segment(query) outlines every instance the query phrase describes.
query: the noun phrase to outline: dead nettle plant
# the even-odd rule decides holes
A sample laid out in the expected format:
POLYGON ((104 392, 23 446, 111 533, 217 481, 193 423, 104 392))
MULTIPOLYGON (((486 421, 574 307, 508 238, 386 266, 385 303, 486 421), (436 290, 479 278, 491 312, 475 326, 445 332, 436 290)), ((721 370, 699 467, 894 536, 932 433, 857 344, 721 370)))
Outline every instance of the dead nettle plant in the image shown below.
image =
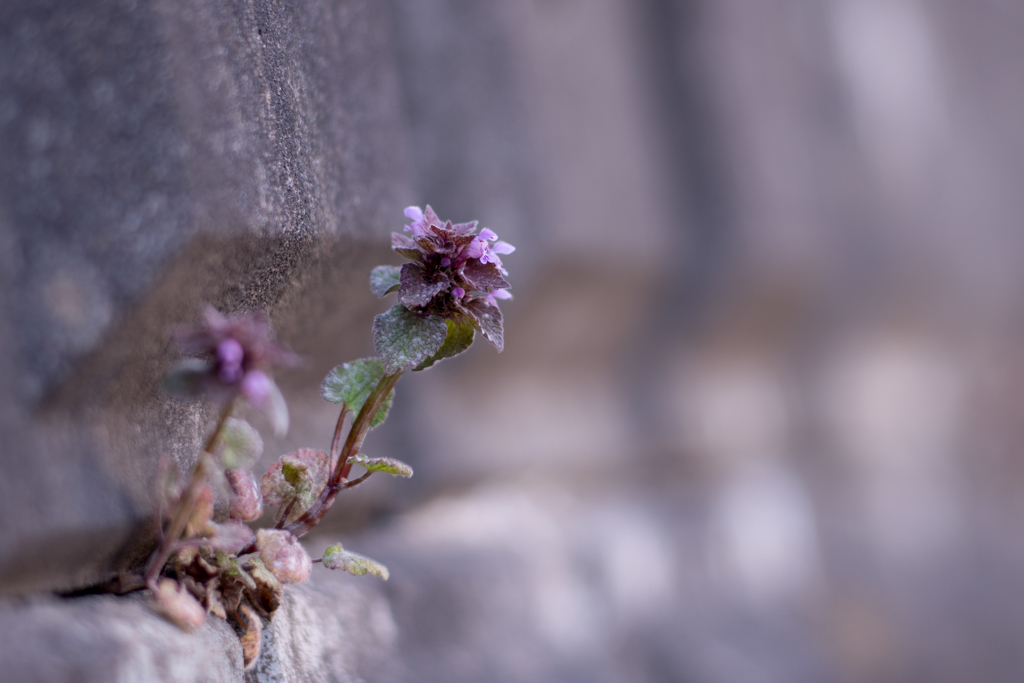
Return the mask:
POLYGON ((497 300, 511 297, 500 257, 514 250, 487 228, 477 231, 477 222, 457 224, 441 221, 430 207, 406 209, 406 234, 392 233, 393 249, 410 261, 402 266, 377 266, 370 274, 370 287, 381 297, 397 291, 398 304, 375 318, 372 330, 377 357, 354 360, 333 368, 322 382, 322 398, 341 406, 329 451, 306 448, 280 456, 258 483, 250 468, 263 452, 259 431, 233 413, 243 403, 265 413, 273 430, 280 435, 288 430, 288 409, 270 373, 274 368, 293 364, 298 357, 273 340, 267 320, 260 314, 229 318, 208 307, 202 327, 175 331, 173 338, 188 356, 167 374, 165 387, 175 393, 202 397, 220 404, 219 416, 190 475, 183 477, 166 461, 161 468, 156 526, 157 544, 139 581, 152 592, 154 608, 184 629, 195 629, 210 615, 235 622, 240 629, 246 667, 258 657, 263 619, 271 619, 281 603, 284 584, 307 581, 314 562, 357 575, 372 574, 387 580, 389 572, 383 565, 335 544, 314 561, 298 541, 324 518, 340 492, 358 485, 377 472, 409 478, 413 469, 398 460, 365 456, 360 449, 369 431, 384 422, 392 402, 396 383, 407 370, 420 371, 469 349, 478 331, 501 352, 503 345, 503 323, 497 300), (254 530, 247 523, 260 517, 265 505, 278 507, 273 528, 254 530), (216 491, 229 505, 215 515, 216 491))

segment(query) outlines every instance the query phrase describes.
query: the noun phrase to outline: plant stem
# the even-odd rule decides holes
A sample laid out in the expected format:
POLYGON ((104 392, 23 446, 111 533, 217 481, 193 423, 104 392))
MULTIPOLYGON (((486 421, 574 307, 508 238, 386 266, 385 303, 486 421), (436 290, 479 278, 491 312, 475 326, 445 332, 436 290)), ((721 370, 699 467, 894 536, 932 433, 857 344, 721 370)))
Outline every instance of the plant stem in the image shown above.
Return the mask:
POLYGON ((234 408, 235 398, 231 397, 225 404, 219 416, 217 424, 205 443, 198 462, 193 470, 188 486, 182 496, 167 533, 161 536, 157 547, 147 564, 144 581, 152 588, 161 571, 173 552, 184 531, 191 516, 206 475, 202 453, 212 454, 211 451, 219 438, 234 408))
POLYGON ((348 407, 343 403, 336 425, 330 451, 331 465, 332 471, 336 464, 340 454, 341 440, 341 436, 343 432, 344 422, 346 417, 350 412, 348 407))
POLYGON ((292 533, 298 538, 306 534, 326 515, 338 493, 348 483, 346 479, 351 467, 350 459, 357 454, 369 430, 373 419, 403 373, 401 370, 393 374, 383 376, 370 394, 354 420, 329 481, 313 505, 299 518, 282 528, 292 533))

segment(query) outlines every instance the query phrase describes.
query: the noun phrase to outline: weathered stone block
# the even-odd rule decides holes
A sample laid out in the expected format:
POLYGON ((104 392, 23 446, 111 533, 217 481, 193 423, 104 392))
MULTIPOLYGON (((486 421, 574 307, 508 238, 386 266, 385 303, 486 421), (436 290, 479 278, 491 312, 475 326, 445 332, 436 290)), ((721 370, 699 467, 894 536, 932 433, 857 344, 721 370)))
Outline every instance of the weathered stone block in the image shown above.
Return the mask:
POLYGON ((74 681, 82 683, 102 683, 144 681, 155 683, 228 683, 242 680, 242 652, 236 635, 227 622, 211 618, 195 633, 186 633, 150 610, 142 597, 92 596, 70 600, 49 599, 39 600, 0 610, 0 632, 4 636, 0 648, 0 668, 4 680, 21 683, 48 683, 56 681, 74 681))
POLYGON ((207 414, 197 403, 166 399, 158 390, 159 378, 174 354, 166 339, 170 326, 193 319, 205 300, 226 311, 268 308, 282 337, 311 358, 309 373, 290 378, 285 390, 315 391, 316 372, 367 342, 347 322, 371 301, 364 280, 401 206, 402 148, 386 13, 380 4, 359 0, 294 4, 261 0, 224 3, 96 0, 73 4, 15 0, 0 7, 0 229, 0 494, 0 592, 81 588, 145 554, 144 539, 156 461, 166 454, 187 468, 194 459, 207 414))

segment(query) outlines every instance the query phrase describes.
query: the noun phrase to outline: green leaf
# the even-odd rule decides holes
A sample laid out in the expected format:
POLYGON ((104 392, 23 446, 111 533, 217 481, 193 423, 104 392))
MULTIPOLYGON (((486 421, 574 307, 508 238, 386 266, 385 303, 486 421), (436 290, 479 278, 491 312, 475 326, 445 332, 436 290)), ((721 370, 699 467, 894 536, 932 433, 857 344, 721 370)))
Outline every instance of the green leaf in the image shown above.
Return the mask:
POLYGON ((385 374, 391 374, 414 367, 436 353, 446 338, 448 329, 443 317, 433 315, 425 316, 409 311, 404 305, 398 305, 375 317, 373 328, 375 347, 382 360, 385 374))
POLYGON ((217 443, 219 450, 219 458, 223 467, 227 469, 246 468, 263 453, 263 442, 257 430, 244 420, 236 418, 227 418, 217 443))
POLYGON ((369 458, 362 453, 351 458, 349 462, 362 466, 368 471, 373 472, 381 472, 389 474, 408 478, 413 475, 413 469, 407 464, 399 460, 388 458, 369 458))
POLYGON ((430 367, 435 363, 446 358, 454 357, 468 349, 474 340, 475 330, 471 318, 462 317, 458 319, 446 319, 448 331, 444 342, 437 352, 413 369, 417 372, 430 367))
POLYGON ((370 277, 370 284, 372 291, 380 297, 382 297, 398 289, 400 285, 400 278, 401 270, 398 266, 383 265, 375 267, 371 272, 370 277))
POLYGON ((291 522, 298 518, 311 507, 327 483, 330 476, 330 457, 327 453, 311 449, 301 449, 282 456, 268 470, 261 480, 261 492, 266 505, 290 505, 294 501, 286 521, 291 522))
POLYGON ((476 299, 463 305, 473 318, 476 326, 490 343, 496 347, 499 352, 503 350, 503 322, 502 315, 498 307, 481 299, 476 299))
POLYGON ((450 281, 443 273, 437 272, 431 277, 427 276, 419 264, 413 263, 407 263, 402 266, 400 278, 401 283, 398 292, 398 301, 404 305, 416 307, 425 306, 438 294, 450 286, 450 281))
POLYGON ((345 551, 340 543, 329 546, 325 551, 322 560, 324 566, 331 570, 339 569, 346 571, 355 576, 363 576, 367 574, 371 574, 385 580, 389 579, 389 572, 384 565, 364 556, 345 551))
MULTIPOLYGON (((380 360, 375 358, 367 358, 354 361, 335 367, 325 378, 322 384, 321 393, 324 399, 333 403, 342 403, 352 412, 358 414, 370 394, 384 376, 383 366, 380 360)), ((385 399, 370 425, 372 429, 385 420, 393 400, 395 390, 392 390, 385 399)))
POLYGON ((190 357, 179 362, 167 372, 162 383, 163 389, 169 393, 190 396, 197 396, 204 386, 213 364, 205 360, 190 357))

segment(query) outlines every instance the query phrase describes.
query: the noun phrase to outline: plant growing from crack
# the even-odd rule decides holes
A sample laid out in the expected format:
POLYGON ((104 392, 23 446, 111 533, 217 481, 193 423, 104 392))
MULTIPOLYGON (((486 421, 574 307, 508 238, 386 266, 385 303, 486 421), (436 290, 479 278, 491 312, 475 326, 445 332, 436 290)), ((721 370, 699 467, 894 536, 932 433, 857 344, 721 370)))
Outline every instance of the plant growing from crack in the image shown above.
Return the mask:
POLYGON ((157 543, 142 576, 126 581, 150 589, 156 609, 182 628, 194 629, 210 614, 234 621, 240 629, 246 668, 258 658, 263 619, 270 619, 281 603, 284 584, 308 580, 313 562, 359 575, 371 574, 388 579, 385 566, 334 544, 315 562, 298 541, 324 518, 340 492, 360 484, 376 472, 409 477, 413 469, 398 460, 368 457, 360 452, 367 433, 386 419, 398 380, 407 370, 420 371, 468 349, 478 331, 501 352, 503 345, 503 321, 496 300, 510 297, 500 256, 514 250, 487 228, 477 231, 477 223, 443 223, 429 206, 406 208, 406 234, 392 233, 392 248, 410 261, 401 266, 377 266, 370 274, 371 289, 381 297, 397 291, 398 304, 374 319, 373 336, 378 357, 359 359, 334 367, 322 381, 322 398, 341 406, 329 452, 305 448, 279 457, 258 483, 249 468, 264 450, 258 431, 232 413, 241 402, 264 412, 275 432, 282 435, 288 428, 288 410, 282 395, 269 373, 273 367, 293 364, 298 357, 271 339, 269 324, 261 314, 229 319, 210 307, 200 328, 176 331, 174 339, 190 357, 177 364, 168 374, 164 384, 170 391, 213 399, 222 408, 190 476, 183 482, 168 462, 162 463, 156 529, 157 543), (253 530, 247 523, 261 516, 264 504, 278 507, 273 528, 253 530), (215 514, 216 491, 229 503, 215 514), (363 471, 353 479, 353 466, 363 471))

